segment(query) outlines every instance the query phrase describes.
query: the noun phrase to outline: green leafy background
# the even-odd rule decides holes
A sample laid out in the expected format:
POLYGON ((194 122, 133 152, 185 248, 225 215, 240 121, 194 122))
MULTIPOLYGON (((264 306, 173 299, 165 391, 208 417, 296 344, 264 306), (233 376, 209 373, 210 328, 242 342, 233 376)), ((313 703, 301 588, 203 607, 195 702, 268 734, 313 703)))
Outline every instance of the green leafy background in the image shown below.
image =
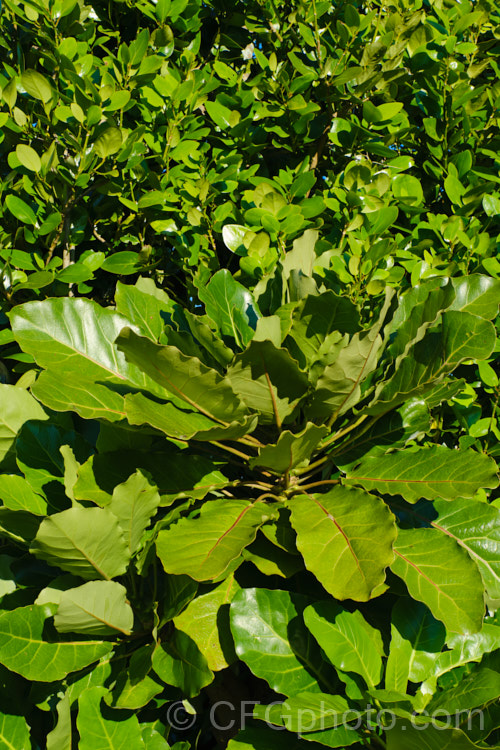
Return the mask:
POLYGON ((451 750, 500 748, 500 635, 499 350, 499 7, 491 0, 458 3, 439 0, 250 1, 3 0, 0 18, 0 504, 0 747, 22 750, 210 750, 364 748, 451 750))

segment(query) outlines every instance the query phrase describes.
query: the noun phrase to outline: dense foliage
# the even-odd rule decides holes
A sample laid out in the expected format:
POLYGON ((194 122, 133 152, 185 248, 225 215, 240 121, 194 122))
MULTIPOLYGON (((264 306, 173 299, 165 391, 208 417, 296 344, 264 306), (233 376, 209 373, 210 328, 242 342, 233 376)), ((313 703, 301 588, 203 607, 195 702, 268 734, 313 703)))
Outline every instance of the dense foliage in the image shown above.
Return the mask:
POLYGON ((210 750, 320 750, 326 748, 449 749, 500 748, 500 552, 498 316, 500 298, 498 129, 500 9, 492 2, 297 2, 157 1, 4 0, 0 19, 1 301, 0 470, 0 747, 28 750, 210 750))

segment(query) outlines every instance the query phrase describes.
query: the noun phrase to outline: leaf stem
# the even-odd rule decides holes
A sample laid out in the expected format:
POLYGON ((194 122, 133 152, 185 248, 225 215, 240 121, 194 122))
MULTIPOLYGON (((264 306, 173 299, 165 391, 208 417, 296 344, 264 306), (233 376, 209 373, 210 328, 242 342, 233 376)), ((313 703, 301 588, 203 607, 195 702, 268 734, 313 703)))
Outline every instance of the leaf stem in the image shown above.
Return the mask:
POLYGON ((249 461, 251 457, 245 453, 234 448, 228 446, 223 443, 220 443, 216 441, 212 441, 212 445, 216 446, 231 453, 240 457, 247 461, 249 461))
POLYGON ((328 461, 330 457, 327 455, 325 455, 315 461, 302 469, 295 470, 295 475, 307 474, 313 469, 320 467, 324 463, 328 461))
POLYGON ((275 494, 268 492, 266 492, 262 494, 253 502, 256 503, 262 500, 267 497, 271 498, 275 501, 279 499, 279 496, 275 494))
POLYGON ((363 422, 367 417, 367 415, 363 415, 353 423, 345 428, 339 431, 332 436, 324 443, 323 442, 322 449, 327 447, 339 439, 353 430, 363 422))
POLYGON ((302 490, 307 490, 317 486, 326 485, 335 485, 340 483, 340 479, 335 479, 333 480, 323 480, 310 483, 303 485, 298 485, 295 489, 302 490))
POLYGON ((337 454, 339 450, 344 451, 346 447, 350 445, 354 440, 357 440, 369 430, 386 412, 384 412, 374 417, 366 423, 362 430, 358 433, 350 438, 330 454, 332 457, 337 454))

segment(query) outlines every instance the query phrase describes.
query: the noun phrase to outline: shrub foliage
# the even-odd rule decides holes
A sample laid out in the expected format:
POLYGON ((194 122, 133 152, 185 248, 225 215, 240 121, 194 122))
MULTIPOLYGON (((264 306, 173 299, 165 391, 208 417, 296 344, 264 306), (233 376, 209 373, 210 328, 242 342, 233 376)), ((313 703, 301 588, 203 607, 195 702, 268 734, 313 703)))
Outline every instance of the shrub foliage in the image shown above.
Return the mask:
POLYGON ((384 748, 394 750, 500 748, 500 620, 500 499, 498 495, 498 314, 500 295, 498 244, 498 9, 493 2, 236 2, 181 0, 93 3, 70 0, 4 0, 0 24, 3 65, 0 75, 2 322, 0 341, 5 381, 0 387, 0 744, 22 750, 131 750, 384 748))

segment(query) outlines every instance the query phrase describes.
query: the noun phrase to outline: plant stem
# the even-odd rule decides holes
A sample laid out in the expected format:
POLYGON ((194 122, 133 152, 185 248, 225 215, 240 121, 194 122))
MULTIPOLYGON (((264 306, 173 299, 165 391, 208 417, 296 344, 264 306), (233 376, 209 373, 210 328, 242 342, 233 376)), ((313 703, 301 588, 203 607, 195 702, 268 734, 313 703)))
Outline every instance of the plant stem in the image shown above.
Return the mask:
POLYGON ((266 492, 262 494, 253 502, 256 503, 262 500, 267 497, 268 497, 275 501, 279 499, 279 496, 275 494, 268 492, 266 492))
POLYGON ((212 441, 212 445, 214 445, 220 448, 240 457, 247 461, 252 457, 234 448, 228 446, 223 443, 220 443, 216 441, 212 441))
POLYGON ((362 415, 360 418, 350 425, 343 429, 339 431, 329 438, 322 446, 323 449, 327 447, 339 439, 353 430, 363 422, 367 417, 367 415, 362 415))
POLYGON ((302 490, 306 490, 315 487, 323 485, 335 485, 340 483, 340 480, 337 479, 333 480, 326 480, 318 481, 311 483, 303 485, 298 485, 297 489, 302 490))
POLYGON ((298 469, 295 473, 298 475, 305 474, 318 467, 319 467, 324 463, 330 460, 330 458, 328 455, 324 455, 311 464, 310 464, 302 469, 298 469))

